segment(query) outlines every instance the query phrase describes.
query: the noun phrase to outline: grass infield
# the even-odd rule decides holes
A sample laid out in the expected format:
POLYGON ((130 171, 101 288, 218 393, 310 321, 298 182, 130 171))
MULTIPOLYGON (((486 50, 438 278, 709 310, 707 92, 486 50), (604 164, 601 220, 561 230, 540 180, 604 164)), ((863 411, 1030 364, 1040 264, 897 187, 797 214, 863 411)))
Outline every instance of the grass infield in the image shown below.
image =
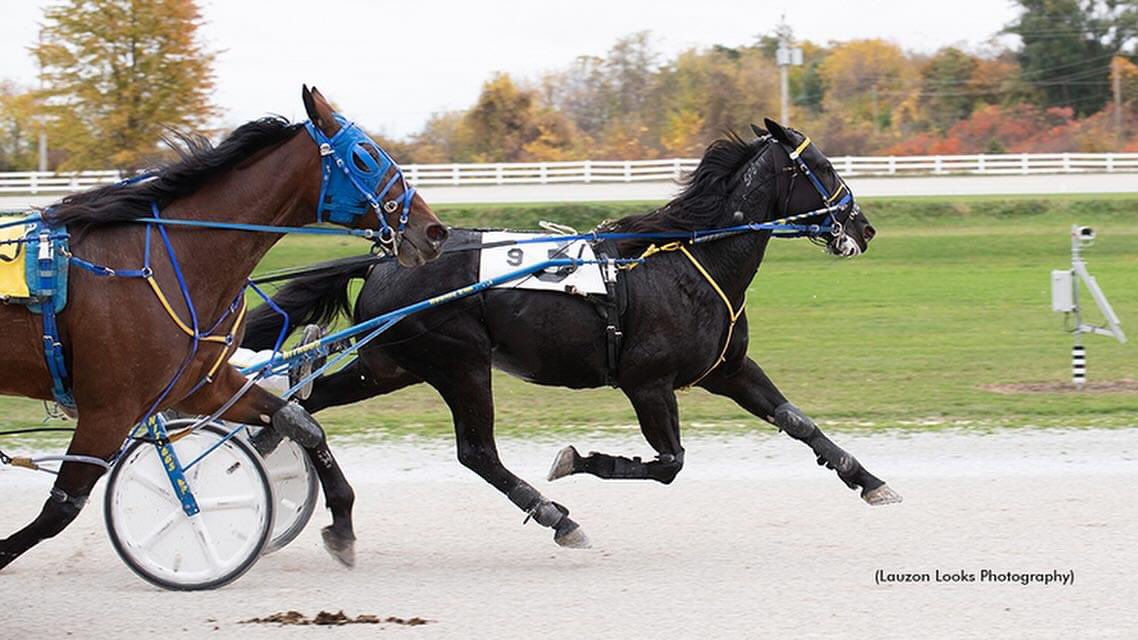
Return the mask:
MULTIPOLYGON (((1051 197, 862 199, 863 209, 879 231, 868 254, 853 260, 835 260, 805 241, 775 241, 748 295, 752 355, 792 400, 828 428, 909 428, 1031 426, 1138 426, 1138 265, 1138 196, 1051 197), (1074 223, 1094 226, 1099 238, 1084 256, 1134 341, 1121 345, 1106 337, 1087 337, 1089 381, 1104 387, 1081 393, 1069 391, 1071 337, 1063 330, 1063 318, 1049 310, 1049 270, 1070 266, 1069 226, 1074 223)), ((497 431, 516 435, 551 429, 634 428, 635 417, 622 393, 609 389, 577 391, 535 386, 496 373, 497 431)), ((432 389, 424 385, 319 415, 331 433, 449 434, 450 413, 432 389)), ((538 220, 551 220, 586 230, 598 221, 652 208, 654 203, 439 206, 439 216, 454 226, 536 228, 538 220)), ((728 401, 696 389, 679 397, 684 429, 724 430, 766 427, 728 401)), ((366 249, 358 240, 296 237, 280 243, 257 269, 263 271, 360 253, 366 249)), ((0 397, 0 427, 39 425, 43 412, 39 402, 0 397)))

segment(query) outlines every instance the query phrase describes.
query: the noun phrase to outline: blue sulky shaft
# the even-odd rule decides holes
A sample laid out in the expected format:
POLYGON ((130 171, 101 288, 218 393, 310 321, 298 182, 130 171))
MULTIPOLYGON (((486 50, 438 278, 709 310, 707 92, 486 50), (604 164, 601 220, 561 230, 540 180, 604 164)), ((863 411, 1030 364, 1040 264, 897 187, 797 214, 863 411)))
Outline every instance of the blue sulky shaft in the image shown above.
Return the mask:
MULTIPOLYGON (((267 370, 274 370, 294 360, 326 350, 331 344, 366 333, 384 325, 385 329, 402 319, 417 312, 479 293, 493 287, 526 277, 549 268, 567 266, 576 266, 610 262, 606 260, 587 260, 571 258, 555 258, 522 268, 499 276, 476 282, 472 284, 380 315, 363 322, 327 335, 317 342, 287 351, 261 362, 251 365, 240 370, 241 374, 248 375, 267 370)), ((637 263, 640 259, 619 259, 611 261, 617 264, 637 263)))
POLYGON ((24 225, 39 221, 41 218, 41 214, 35 213, 37 214, 31 214, 12 220, 8 220, 0 221, 0 228, 24 225))
MULTIPOLYGON (((261 376, 287 368, 291 362, 327 353, 330 346, 336 342, 364 334, 365 336, 297 384, 285 394, 286 398, 307 382, 374 339, 402 319, 417 312, 479 293, 495 286, 527 277, 532 274, 553 267, 572 266, 605 263, 609 260, 588 260, 569 258, 554 258, 485 280, 397 309, 323 337, 319 341, 284 352, 239 370, 245 376, 261 376)), ((183 467, 183 471, 188 470, 238 433, 244 426, 235 429, 202 452, 183 467)), ((642 262, 638 259, 612 259, 613 264, 622 264, 642 262)), ((211 421, 217 416, 210 416, 199 421, 193 428, 211 421)), ((244 388, 238 395, 244 394, 244 388)))

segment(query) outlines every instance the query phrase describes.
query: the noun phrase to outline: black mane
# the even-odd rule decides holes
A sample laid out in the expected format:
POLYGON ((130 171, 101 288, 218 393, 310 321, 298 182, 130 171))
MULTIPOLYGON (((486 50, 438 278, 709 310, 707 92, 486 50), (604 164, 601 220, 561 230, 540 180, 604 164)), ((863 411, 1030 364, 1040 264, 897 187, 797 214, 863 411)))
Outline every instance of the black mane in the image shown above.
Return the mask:
POLYGON ((108 185, 68 196, 45 211, 45 218, 52 224, 66 224, 105 225, 151 216, 151 203, 156 202, 160 208, 174 200, 192 193, 211 177, 234 166, 257 151, 283 142, 299 131, 302 125, 289 123, 286 118, 274 116, 261 118, 244 124, 216 146, 202 135, 176 132, 172 135, 181 145, 170 143, 181 159, 157 170, 154 178, 130 185, 108 185))
MULTIPOLYGON (((722 225, 726 200, 734 188, 733 179, 740 168, 765 146, 766 140, 758 139, 748 142, 730 131, 726 136, 711 143, 696 169, 682 180, 683 190, 677 197, 658 209, 644 214, 634 214, 602 225, 600 230, 610 232, 652 233, 714 228, 722 225)), ((629 250, 649 244, 650 241, 634 240, 621 243, 622 249, 629 250)))

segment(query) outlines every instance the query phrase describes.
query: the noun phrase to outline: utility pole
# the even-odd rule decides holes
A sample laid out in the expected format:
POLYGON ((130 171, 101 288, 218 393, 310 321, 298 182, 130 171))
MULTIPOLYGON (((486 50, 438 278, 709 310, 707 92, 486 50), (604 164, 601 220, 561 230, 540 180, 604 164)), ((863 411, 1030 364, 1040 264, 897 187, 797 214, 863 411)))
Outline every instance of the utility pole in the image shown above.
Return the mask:
MULTIPOLYGON (((38 172, 48 172, 48 145, 46 129, 46 115, 44 112, 44 77, 42 61, 39 62, 39 80, 40 98, 37 105, 38 114, 36 119, 39 125, 38 148, 38 172)), ((38 36, 39 42, 42 48, 43 36, 43 31, 41 27, 38 36)))
POLYGON ((1122 124, 1121 74, 1120 57, 1116 55, 1112 60, 1111 68, 1114 100, 1114 124, 1116 135, 1117 148, 1121 148, 1121 144, 1123 139, 1122 124))
POLYGON ((780 116, 780 124, 789 125, 789 88, 788 71, 790 65, 799 66, 803 64, 803 57, 802 48, 792 47, 793 38, 792 31, 785 21, 784 14, 777 29, 779 40, 779 46, 776 52, 776 60, 780 70, 781 109, 780 116))

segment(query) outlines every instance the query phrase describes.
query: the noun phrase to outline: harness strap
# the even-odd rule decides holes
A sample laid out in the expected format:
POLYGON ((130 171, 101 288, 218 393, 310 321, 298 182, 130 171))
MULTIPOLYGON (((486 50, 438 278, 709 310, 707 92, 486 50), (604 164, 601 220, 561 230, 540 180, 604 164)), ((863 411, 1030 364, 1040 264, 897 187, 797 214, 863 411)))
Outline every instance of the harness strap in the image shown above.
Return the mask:
POLYGON ((687 390, 699 383, 723 363, 733 335, 734 328, 745 307, 745 295, 743 302, 738 309, 735 309, 730 300, 716 281, 702 265, 688 250, 683 244, 678 247, 712 287, 724 303, 729 315, 729 323, 721 352, 711 366, 692 382, 680 388, 681 391, 687 390))
POLYGON ((206 375, 206 380, 211 383, 215 374, 222 364, 227 361, 227 357, 232 347, 236 344, 233 338, 234 334, 238 331, 244 320, 247 308, 244 298, 242 297, 239 310, 237 314, 230 330, 225 336, 226 342, 212 366, 206 375))
POLYGON ((57 323, 54 285, 56 277, 55 240, 50 239, 51 233, 47 226, 40 230, 38 252, 38 272, 41 290, 46 297, 46 301, 41 307, 43 333, 42 337, 45 360, 52 379, 52 392, 54 400, 66 411, 74 411, 77 405, 69 388, 68 373, 57 323))
MULTIPOLYGON (((174 323, 183 333, 192 338, 196 336, 195 332, 180 318, 170 304, 167 298, 161 288, 152 275, 144 279, 151 288, 165 310, 174 323)), ((197 336, 199 340, 210 342, 228 344, 232 339, 231 335, 216 335, 197 336)))
POLYGON ((591 296, 589 298, 606 321, 607 367, 605 374, 605 383, 610 386, 618 387, 619 366, 623 343, 623 334, 621 316, 625 293, 623 288, 627 281, 619 277, 619 252, 612 241, 604 241, 593 246, 597 257, 601 260, 600 264, 602 277, 606 290, 605 298, 601 301, 591 296))
MULTIPOLYGON (((723 346, 715 361, 701 374, 693 381, 679 388, 680 392, 688 390, 703 380, 723 363, 732 338, 735 325, 745 309, 745 298, 737 310, 714 278, 688 249, 684 243, 678 242, 673 242, 662 246, 650 245, 640 256, 641 261, 652 255, 664 252, 680 251, 686 256, 696 269, 711 286, 718 296, 723 301, 728 313, 729 321, 723 346)), ((640 263, 631 263, 625 268, 632 269, 640 263)))

